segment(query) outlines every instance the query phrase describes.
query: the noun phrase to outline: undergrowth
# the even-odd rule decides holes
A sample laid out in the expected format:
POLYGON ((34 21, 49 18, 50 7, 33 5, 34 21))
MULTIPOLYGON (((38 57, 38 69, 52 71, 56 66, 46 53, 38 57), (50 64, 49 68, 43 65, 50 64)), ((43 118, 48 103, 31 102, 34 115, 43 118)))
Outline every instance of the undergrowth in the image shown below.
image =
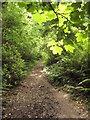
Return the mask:
POLYGON ((57 58, 54 59, 58 60, 54 63, 50 65, 48 65, 48 59, 46 65, 45 70, 47 74, 48 81, 53 85, 56 87, 59 87, 57 88, 62 89, 70 93, 75 99, 79 97, 80 99, 80 97, 86 100, 86 102, 88 105, 89 111, 90 109, 90 100, 89 96, 90 92, 90 77, 89 73, 90 69, 89 70, 88 62, 89 60, 87 56, 88 50, 83 47, 81 51, 79 49, 80 55, 80 57, 76 50, 73 56, 71 53, 67 55, 67 54, 62 55, 57 57, 57 58), (84 56, 83 54, 84 52, 84 56), (77 58, 79 59, 76 59, 77 58))

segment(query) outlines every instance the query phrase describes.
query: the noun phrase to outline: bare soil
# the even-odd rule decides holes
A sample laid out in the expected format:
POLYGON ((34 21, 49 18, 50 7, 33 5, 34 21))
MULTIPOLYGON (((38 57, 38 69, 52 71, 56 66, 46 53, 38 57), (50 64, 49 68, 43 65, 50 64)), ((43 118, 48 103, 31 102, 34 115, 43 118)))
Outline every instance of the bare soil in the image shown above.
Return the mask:
POLYGON ((12 89, 11 92, 7 93, 9 94, 5 96, 3 96, 4 101, 6 98, 7 103, 6 107, 3 107, 3 118, 88 118, 89 113, 88 112, 86 105, 83 103, 78 102, 80 101, 73 101, 70 96, 70 95, 63 91, 59 91, 52 86, 47 80, 46 75, 43 71, 43 62, 41 62, 37 65, 36 65, 28 77, 18 86, 12 89))

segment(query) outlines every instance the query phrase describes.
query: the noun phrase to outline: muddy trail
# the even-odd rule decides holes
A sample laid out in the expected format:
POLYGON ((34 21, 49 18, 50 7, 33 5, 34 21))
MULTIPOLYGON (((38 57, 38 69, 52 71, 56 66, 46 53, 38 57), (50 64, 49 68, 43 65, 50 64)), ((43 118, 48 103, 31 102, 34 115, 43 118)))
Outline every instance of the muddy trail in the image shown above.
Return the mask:
POLYGON ((7 103, 6 107, 3 107, 3 118, 87 118, 88 116, 88 112, 85 104, 81 104, 77 101, 73 101, 70 97, 70 95, 62 91, 59 91, 52 86, 47 80, 45 73, 43 71, 43 64, 41 61, 39 64, 35 66, 29 76, 17 87, 12 89, 10 93, 9 92, 7 97, 3 98, 5 99, 6 98, 7 102, 7 103))

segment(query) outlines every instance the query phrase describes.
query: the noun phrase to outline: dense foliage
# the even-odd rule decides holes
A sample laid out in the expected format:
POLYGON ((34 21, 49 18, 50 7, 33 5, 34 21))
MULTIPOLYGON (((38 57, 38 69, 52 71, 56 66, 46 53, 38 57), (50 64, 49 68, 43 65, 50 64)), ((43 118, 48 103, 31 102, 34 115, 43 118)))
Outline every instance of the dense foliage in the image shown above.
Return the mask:
POLYGON ((90 20, 89 19, 90 15, 89 10, 90 2, 73 2, 66 3, 50 2, 36 2, 38 3, 32 2, 19 2, 17 3, 13 3, 3 4, 3 59, 3 86, 5 86, 10 84, 14 84, 21 80, 25 75, 25 72, 28 70, 26 61, 27 62, 28 60, 30 64, 32 64, 32 60, 36 61, 34 60, 41 58, 41 56, 44 61, 46 66, 47 66, 45 70, 48 74, 48 80, 54 83, 56 82, 62 86, 65 87, 73 88, 73 89, 82 91, 86 93, 90 93, 90 74, 89 76, 90 69, 89 65, 90 61, 90 57, 89 40, 88 42, 90 31, 89 32, 90 23, 89 25, 90 20))
POLYGON ((39 50, 39 43, 38 38, 40 35, 39 28, 37 24, 32 21, 32 16, 29 12, 28 14, 24 8, 22 9, 15 3, 8 3, 8 5, 4 5, 3 12, 3 32, 3 44, 2 48, 3 53, 2 58, 3 56, 3 85, 4 87, 10 85, 8 86, 13 85, 19 83, 21 79, 23 79, 27 73, 28 69, 32 66, 33 62, 34 62, 33 59, 37 59, 40 57, 39 50), (29 61, 30 62, 31 60, 31 65, 30 65, 29 61), (36 33, 34 31, 35 29, 36 33), (38 40, 38 44, 37 42, 38 40))

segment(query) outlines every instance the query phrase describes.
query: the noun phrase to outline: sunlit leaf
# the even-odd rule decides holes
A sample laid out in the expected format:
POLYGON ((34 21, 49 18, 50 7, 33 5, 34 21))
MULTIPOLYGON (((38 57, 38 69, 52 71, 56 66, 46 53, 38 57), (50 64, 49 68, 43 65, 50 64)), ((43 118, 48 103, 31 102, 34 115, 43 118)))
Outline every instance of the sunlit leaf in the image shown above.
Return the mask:
POLYGON ((50 50, 53 50, 53 47, 50 47, 50 50))
POLYGON ((61 27, 62 26, 64 21, 66 21, 66 19, 60 16, 59 17, 59 26, 61 27))
POLYGON ((40 14, 38 13, 33 15, 33 20, 37 21, 40 25, 42 22, 46 22, 46 18, 45 14, 40 14))
POLYGON ((58 43, 59 46, 63 45, 63 40, 60 40, 58 43))
POLYGON ((62 48, 55 45, 56 46, 50 47, 50 50, 52 50, 53 54, 57 54, 57 52, 60 56, 63 50, 62 48))
POLYGON ((66 51, 70 51, 72 54, 75 48, 73 46, 69 45, 65 45, 64 47, 66 51))
POLYGON ((86 38, 86 35, 83 33, 80 32, 76 34, 77 40, 77 42, 82 42, 80 41, 85 42, 86 38))
POLYGON ((48 11, 50 12, 45 12, 45 16, 46 15, 48 20, 51 20, 56 18, 56 16, 54 12, 52 11, 48 11))
POLYGON ((59 6, 59 10, 60 12, 64 12, 67 6, 65 5, 67 4, 64 4, 60 3, 59 6))
POLYGON ((72 32, 68 30, 68 28, 67 26, 65 30, 64 28, 64 32, 66 33, 70 33, 72 32))
POLYGON ((49 42, 48 43, 47 47, 52 46, 58 44, 53 40, 49 42))

